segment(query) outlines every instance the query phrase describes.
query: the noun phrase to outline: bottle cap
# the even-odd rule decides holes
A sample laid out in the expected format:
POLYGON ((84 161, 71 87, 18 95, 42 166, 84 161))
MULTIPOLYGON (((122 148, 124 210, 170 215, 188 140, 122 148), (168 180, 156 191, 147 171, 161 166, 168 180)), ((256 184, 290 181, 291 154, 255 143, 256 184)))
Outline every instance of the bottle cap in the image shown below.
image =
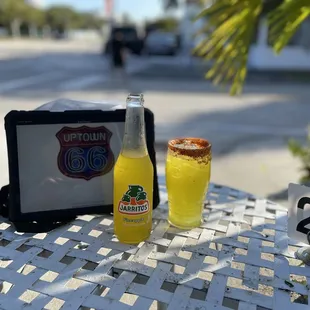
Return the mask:
POLYGON ((141 102, 142 105, 144 102, 144 97, 143 93, 130 93, 127 98, 127 102, 130 101, 137 101, 141 102))

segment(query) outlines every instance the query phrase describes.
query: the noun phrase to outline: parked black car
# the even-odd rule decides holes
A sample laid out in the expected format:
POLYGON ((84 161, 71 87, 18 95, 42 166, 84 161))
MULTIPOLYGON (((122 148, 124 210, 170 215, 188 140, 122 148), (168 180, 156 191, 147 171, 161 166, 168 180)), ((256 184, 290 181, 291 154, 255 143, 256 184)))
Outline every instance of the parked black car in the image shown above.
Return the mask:
POLYGON ((136 28, 131 26, 128 26, 124 27, 114 27, 112 31, 109 39, 105 45, 103 49, 103 53, 106 54, 110 54, 111 52, 111 39, 116 32, 121 32, 123 35, 126 47, 129 50, 134 54, 141 55, 141 53, 143 49, 143 40, 139 38, 136 28))

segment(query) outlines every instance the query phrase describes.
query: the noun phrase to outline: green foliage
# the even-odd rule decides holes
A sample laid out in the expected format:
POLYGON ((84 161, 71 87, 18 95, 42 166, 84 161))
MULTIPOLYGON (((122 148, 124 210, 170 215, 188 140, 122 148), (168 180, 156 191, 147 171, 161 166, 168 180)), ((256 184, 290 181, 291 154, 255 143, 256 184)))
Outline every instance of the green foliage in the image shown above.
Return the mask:
POLYGON ((307 140, 305 145, 303 145, 299 142, 293 139, 290 139, 288 143, 288 147, 292 155, 300 159, 302 163, 302 169, 304 172, 303 177, 302 175, 301 182, 303 182, 310 181, 310 128, 309 126, 308 131, 307 140))
POLYGON ((208 60, 214 61, 214 65, 205 77, 213 80, 215 84, 220 84, 224 85, 232 81, 231 95, 240 93, 247 73, 247 66, 249 51, 253 36, 256 29, 257 22, 262 10, 262 0, 222 0, 216 2, 208 8, 204 9, 198 17, 205 17, 206 23, 204 30, 209 33, 212 31, 210 36, 205 39, 196 49, 196 53, 203 56, 208 60))
POLYGON ((45 20, 44 12, 38 9, 31 7, 29 7, 25 15, 24 21, 27 23, 31 24, 35 24, 36 26, 40 27, 44 26, 45 20))
POLYGON ((147 27, 148 26, 152 25, 155 28, 163 31, 172 32, 177 30, 179 22, 178 20, 172 17, 168 17, 166 18, 161 18, 156 20, 151 23, 148 23, 147 27))
POLYGON ((14 19, 18 19, 22 21, 26 18, 25 17, 29 11, 30 7, 26 4, 24 0, 1 0, 1 4, 0 11, 1 21, 6 25, 10 24, 14 19))
POLYGON ((310 0, 286 0, 275 10, 269 14, 270 35, 270 39, 276 53, 279 54, 282 50, 289 42, 298 29, 302 22, 308 18, 310 14, 310 0))
POLYGON ((101 29, 101 28, 104 24, 104 20, 100 18, 94 17, 93 14, 87 13, 83 13, 79 15, 79 23, 76 24, 76 27, 80 29, 101 29))
POLYGON ((310 0, 267 0, 216 0, 207 8, 202 11, 197 18, 203 18, 205 25, 201 31, 209 35, 196 49, 194 53, 204 57, 208 60, 211 60, 214 64, 205 77, 210 79, 216 84, 224 85, 231 84, 230 94, 235 95, 241 93, 247 73, 247 66, 250 47, 253 40, 258 22, 264 13, 271 11, 267 16, 270 27, 270 39, 276 53, 280 53, 298 29, 300 25, 310 14, 310 0))
POLYGON ((103 25, 104 21, 90 13, 81 13, 68 6, 55 6, 51 7, 46 10, 40 10, 28 4, 23 0, 0 0, 0 23, 8 28, 9 28, 14 21, 18 21, 21 24, 33 25, 37 27, 41 27, 48 25, 53 29, 60 29, 58 28, 67 29, 99 29, 103 25))
POLYGON ((45 14, 46 14, 46 19, 48 23, 52 28, 56 28, 60 26, 65 26, 68 28, 74 28, 74 27, 78 21, 79 17, 78 15, 71 7, 67 6, 55 6, 48 8, 45 14))

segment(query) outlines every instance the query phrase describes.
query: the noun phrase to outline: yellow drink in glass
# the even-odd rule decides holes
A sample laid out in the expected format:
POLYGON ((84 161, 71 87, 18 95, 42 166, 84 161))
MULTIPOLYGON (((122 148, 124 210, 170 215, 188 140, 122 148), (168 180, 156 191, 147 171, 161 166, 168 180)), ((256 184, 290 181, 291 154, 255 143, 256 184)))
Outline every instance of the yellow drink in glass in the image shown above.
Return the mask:
POLYGON ((168 194, 169 208, 169 221, 172 225, 182 229, 190 229, 201 226, 204 203, 210 179, 211 161, 211 144, 206 140, 194 138, 179 139, 171 140, 168 145, 168 151, 166 167, 166 182, 168 194))

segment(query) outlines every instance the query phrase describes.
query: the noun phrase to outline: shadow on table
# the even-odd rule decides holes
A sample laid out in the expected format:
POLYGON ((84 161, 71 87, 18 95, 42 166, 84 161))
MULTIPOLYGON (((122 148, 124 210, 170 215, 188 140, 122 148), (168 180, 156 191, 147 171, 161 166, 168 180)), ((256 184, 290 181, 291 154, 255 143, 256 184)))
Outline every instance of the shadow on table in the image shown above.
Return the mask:
MULTIPOLYGON (((194 288, 190 298, 218 304, 218 297, 223 295, 223 301, 221 305, 230 309, 249 309, 249 304, 256 305, 258 310, 269 309, 279 309, 273 305, 277 298, 286 298, 288 302, 307 304, 307 278, 310 274, 308 267, 300 267, 300 262, 295 259, 293 248, 297 249, 300 245, 294 248, 296 244, 290 241, 282 230, 271 230, 271 224, 267 225, 268 229, 263 229, 263 225, 246 228, 245 222, 252 222, 245 217, 238 224, 229 222, 226 233, 220 224, 215 224, 219 227, 207 231, 211 240, 206 242, 200 237, 197 245, 184 245, 181 250, 184 254, 176 253, 170 257, 168 253, 164 259, 158 259, 159 262, 174 263, 174 272, 181 273, 176 276, 180 284, 194 288), (193 269, 192 259, 196 262, 199 273, 186 274, 187 268, 193 269), (282 272, 276 266, 284 263, 290 265, 292 271, 282 272), (244 227, 239 234, 229 234, 230 229, 240 225, 244 227), (174 255, 184 258, 188 252, 192 253, 188 257, 189 261, 175 260, 174 255), (204 279, 200 287, 198 279, 204 279), (184 269, 178 270, 179 263, 184 269)), ((184 236, 188 233, 187 239, 193 237, 190 232, 178 231, 173 228, 173 233, 170 237, 169 232, 164 236, 173 242, 175 235, 184 236)), ((169 246, 166 251, 173 252, 173 247, 169 246)), ((278 222, 283 221, 279 217, 278 222)), ((225 220, 221 219, 222 225, 225 220)), ((282 218, 287 220, 286 216, 282 218)))
MULTIPOLYGON (((250 305, 260 310, 267 309, 277 309, 278 298, 285 298, 289 302, 307 304, 307 282, 302 282, 300 278, 308 277, 310 273, 308 267, 300 267, 300 262, 295 259, 293 245, 297 250, 296 244, 287 238, 284 228, 278 224, 288 220, 286 216, 278 217, 275 224, 267 223, 250 227, 251 223, 257 222, 258 218, 254 218, 250 216, 244 216, 242 220, 233 222, 224 217, 210 224, 215 224, 212 229, 204 229, 200 235, 200 229, 189 231, 184 231, 171 227, 167 231, 162 238, 152 240, 155 244, 166 239, 171 240, 171 245, 167 247, 163 246, 157 246, 157 250, 153 253, 151 258, 158 262, 172 264, 172 269, 167 275, 166 280, 161 289, 173 293, 177 290, 175 283, 193 288, 190 298, 193 308, 201 306, 212 308, 215 304, 219 306, 228 307, 218 309, 249 309, 250 305), (283 271, 276 267, 280 264, 289 264, 292 271, 283 271), (239 227, 243 229, 238 233, 233 233, 239 227), (189 240, 197 244, 188 244, 189 240)), ((139 282, 138 276, 135 281, 139 282)))
POLYGON ((286 200, 287 202, 288 198, 288 189, 284 189, 282 190, 281 190, 277 192, 273 193, 269 195, 268 196, 267 198, 273 201, 281 201, 286 200))
MULTIPOLYGON (((271 194, 266 197, 269 199, 276 202, 280 202, 280 203, 288 206, 288 189, 286 188, 284 189, 279 191, 271 194)), ((302 183, 299 185, 307 186, 305 187, 310 187, 310 183, 308 182, 306 183, 302 183)))
MULTIPOLYGON (((162 230, 166 230, 163 235, 158 232, 158 238, 153 237, 157 235, 156 226, 150 242, 158 245, 150 257, 157 262, 172 264, 171 272, 167 276, 168 280, 161 289, 174 293, 176 286, 172 283, 177 283, 193 288, 190 298, 196 301, 195 306, 213 307, 218 302, 217 298, 221 295, 222 306, 232 309, 249 309, 249 304, 256 305, 258 310, 269 309, 279 309, 273 304, 278 302, 278 298, 285 298, 289 302, 307 304, 307 279, 310 275, 310 268, 301 266, 301 262, 295 259, 295 253, 298 248, 306 245, 289 239, 287 235, 287 209, 271 202, 257 200, 245 193, 243 197, 232 196, 232 191, 224 196, 231 198, 221 200, 220 195, 216 195, 216 190, 222 188, 215 186, 209 190, 208 199, 213 200, 213 204, 207 203, 205 214, 206 219, 200 228, 188 231, 182 230, 162 223, 162 230), (281 269, 276 267, 284 264, 291 268, 281 269), (170 245, 162 246, 164 240, 169 240, 170 245)), ((167 217, 167 208, 159 216, 163 219, 167 217)), ((159 214, 155 210, 155 218, 159 214)))

